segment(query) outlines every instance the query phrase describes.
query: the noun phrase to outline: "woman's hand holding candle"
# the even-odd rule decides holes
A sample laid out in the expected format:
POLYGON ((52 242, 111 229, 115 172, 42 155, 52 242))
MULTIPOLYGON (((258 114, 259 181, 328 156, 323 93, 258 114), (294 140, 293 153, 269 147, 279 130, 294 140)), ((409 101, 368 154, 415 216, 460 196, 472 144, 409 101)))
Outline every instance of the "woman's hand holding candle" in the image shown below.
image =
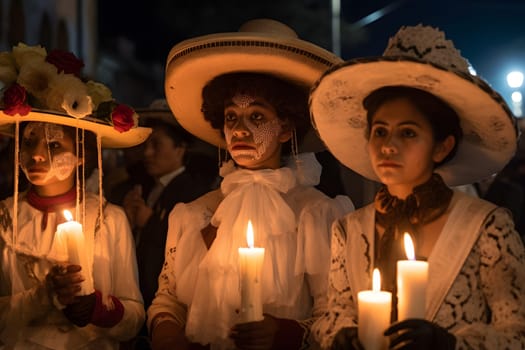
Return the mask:
POLYGON ((75 296, 82 290, 81 284, 84 280, 84 278, 80 272, 81 268, 79 265, 54 265, 46 277, 48 284, 51 288, 50 292, 55 295, 59 303, 65 306, 75 302, 75 296))
POLYGON ((81 273, 83 277, 83 281, 81 281, 81 289, 79 290, 77 295, 87 295, 94 292, 93 281, 90 264, 85 249, 85 239, 81 224, 72 220, 72 215, 68 210, 64 210, 64 215, 68 221, 58 225, 57 227, 56 238, 59 246, 63 246, 67 250, 68 262, 72 265, 77 265, 81 267, 81 273))
POLYGON ((395 350, 412 349, 447 350, 451 350, 455 349, 456 341, 455 337, 445 329, 432 322, 422 319, 408 319, 393 324, 385 331, 385 335, 390 337, 390 348, 395 350))
POLYGON ((397 349, 436 349, 451 350, 455 348, 456 340, 454 336, 445 329, 425 319, 426 290, 428 277, 428 263, 424 261, 419 261, 415 260, 415 249, 411 238, 409 234, 405 233, 404 237, 405 249, 408 260, 397 261, 398 316, 399 322, 393 324, 385 331, 385 335, 390 338, 390 347, 397 349))

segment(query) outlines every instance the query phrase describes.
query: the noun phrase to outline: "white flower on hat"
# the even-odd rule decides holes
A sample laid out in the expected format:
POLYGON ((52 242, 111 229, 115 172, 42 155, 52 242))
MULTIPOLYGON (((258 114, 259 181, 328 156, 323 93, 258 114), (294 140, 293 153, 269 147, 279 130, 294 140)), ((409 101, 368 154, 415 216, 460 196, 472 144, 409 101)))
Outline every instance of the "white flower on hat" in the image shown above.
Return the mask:
POLYGON ((36 98, 36 107, 44 107, 44 102, 46 98, 46 93, 49 87, 51 81, 57 74, 57 70, 53 65, 46 62, 33 59, 34 60, 27 60, 25 65, 21 66, 18 74, 17 83, 23 87, 32 95, 36 98))
POLYGON ((111 90, 108 87, 101 83, 90 80, 86 84, 88 95, 91 96, 92 101, 93 105, 93 109, 96 110, 100 104, 100 103, 114 100, 113 99, 111 90))
POLYGON ((35 46, 29 46, 23 43, 19 43, 17 46, 13 47, 12 53, 18 67, 21 67, 31 61, 37 61, 44 62, 47 54, 46 49, 39 45, 35 46))
POLYGON ((77 118, 82 118, 93 113, 93 104, 91 98, 88 94, 86 85, 73 75, 69 74, 57 74, 50 82, 47 94, 46 103, 49 108, 56 110, 64 110, 67 114, 77 118))

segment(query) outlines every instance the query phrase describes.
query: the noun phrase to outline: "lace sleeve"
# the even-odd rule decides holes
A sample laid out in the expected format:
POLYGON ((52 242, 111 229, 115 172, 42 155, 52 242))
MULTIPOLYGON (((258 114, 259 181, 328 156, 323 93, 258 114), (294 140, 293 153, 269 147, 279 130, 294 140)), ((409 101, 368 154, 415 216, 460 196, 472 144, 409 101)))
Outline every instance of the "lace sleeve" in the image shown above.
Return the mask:
POLYGON ((482 291, 490 310, 489 323, 475 323, 457 335, 457 348, 462 349, 480 348, 493 349, 525 349, 525 254, 523 244, 520 237, 516 231, 509 213, 504 208, 499 208, 488 215, 481 228, 481 234, 476 249, 479 249, 480 261, 480 277, 482 291))
POLYGON ((158 279, 158 289, 156 295, 147 311, 147 325, 150 332, 152 331, 152 326, 157 322, 153 322, 158 314, 170 314, 179 327, 184 327, 186 320, 186 314, 187 310, 185 304, 179 301, 175 294, 176 281, 174 272, 175 270, 175 261, 177 248, 182 232, 182 226, 176 219, 184 214, 186 204, 179 203, 175 205, 169 217, 169 227, 165 250, 165 260, 158 279))
POLYGON ((329 275, 328 296, 328 310, 312 325, 312 331, 316 340, 318 341, 323 349, 329 348, 332 342, 334 337, 341 328, 356 326, 357 322, 357 307, 350 284, 346 267, 348 263, 347 258, 346 233, 341 221, 337 221, 333 224, 331 243, 331 263, 329 275))

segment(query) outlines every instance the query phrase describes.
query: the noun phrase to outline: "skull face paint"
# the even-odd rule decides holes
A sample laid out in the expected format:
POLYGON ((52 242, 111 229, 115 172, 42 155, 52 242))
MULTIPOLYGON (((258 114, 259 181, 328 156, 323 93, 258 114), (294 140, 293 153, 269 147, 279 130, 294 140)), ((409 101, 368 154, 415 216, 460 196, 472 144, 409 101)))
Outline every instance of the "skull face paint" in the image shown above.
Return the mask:
POLYGON ((280 167, 281 157, 281 144, 289 140, 291 133, 286 131, 286 122, 280 119, 274 106, 264 98, 260 96, 237 95, 231 100, 226 102, 224 110, 224 126, 223 130, 228 150, 236 164, 241 167, 251 169, 276 168, 280 167))
POLYGON ((232 97, 232 102, 237 106, 240 108, 248 108, 251 104, 255 102, 256 100, 253 96, 246 94, 236 94, 236 95, 232 97))
POLYGON ((71 176, 77 165, 77 158, 74 154, 74 141, 64 131, 63 126, 54 124, 39 122, 31 122, 25 128, 22 137, 22 141, 20 153, 20 162, 21 168, 31 183, 38 185, 44 185, 55 179, 61 182, 71 176))
MULTIPOLYGON (((249 132, 253 141, 255 148, 232 148, 230 152, 234 160, 239 157, 248 157, 256 160, 261 159, 270 146, 275 142, 277 137, 282 130, 281 125, 278 119, 276 119, 266 122, 258 124, 251 122, 249 119, 243 122, 244 126, 249 132)), ((224 128, 227 145, 231 145, 234 138, 235 129, 224 128)))

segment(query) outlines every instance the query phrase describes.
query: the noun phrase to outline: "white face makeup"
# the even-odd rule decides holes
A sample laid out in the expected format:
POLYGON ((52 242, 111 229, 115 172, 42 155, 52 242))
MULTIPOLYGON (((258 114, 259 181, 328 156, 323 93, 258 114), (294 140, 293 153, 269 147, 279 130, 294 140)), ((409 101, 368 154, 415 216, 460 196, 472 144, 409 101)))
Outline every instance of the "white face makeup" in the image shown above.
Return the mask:
POLYGON ((67 179, 73 172, 77 165, 77 158, 73 152, 73 142, 65 137, 64 128, 60 125, 38 122, 30 122, 24 130, 23 139, 20 155, 20 165, 27 178, 32 182, 37 179, 39 183, 44 184, 55 178, 60 181, 67 179))
POLYGON ((254 102, 255 102, 255 98, 253 96, 246 94, 237 94, 232 98, 232 102, 240 108, 246 109, 247 108, 254 102))
MULTIPOLYGON (((253 123, 250 119, 244 120, 238 124, 243 124, 242 126, 237 125, 238 128, 243 126, 251 133, 255 147, 255 149, 251 148, 234 148, 229 151, 234 159, 238 157, 245 157, 256 160, 261 159, 269 147, 273 143, 275 143, 278 136, 282 129, 281 125, 278 119, 274 119, 269 121, 258 124, 253 123)), ((232 129, 225 127, 224 131, 227 144, 231 145, 234 134, 235 128, 232 129)))

